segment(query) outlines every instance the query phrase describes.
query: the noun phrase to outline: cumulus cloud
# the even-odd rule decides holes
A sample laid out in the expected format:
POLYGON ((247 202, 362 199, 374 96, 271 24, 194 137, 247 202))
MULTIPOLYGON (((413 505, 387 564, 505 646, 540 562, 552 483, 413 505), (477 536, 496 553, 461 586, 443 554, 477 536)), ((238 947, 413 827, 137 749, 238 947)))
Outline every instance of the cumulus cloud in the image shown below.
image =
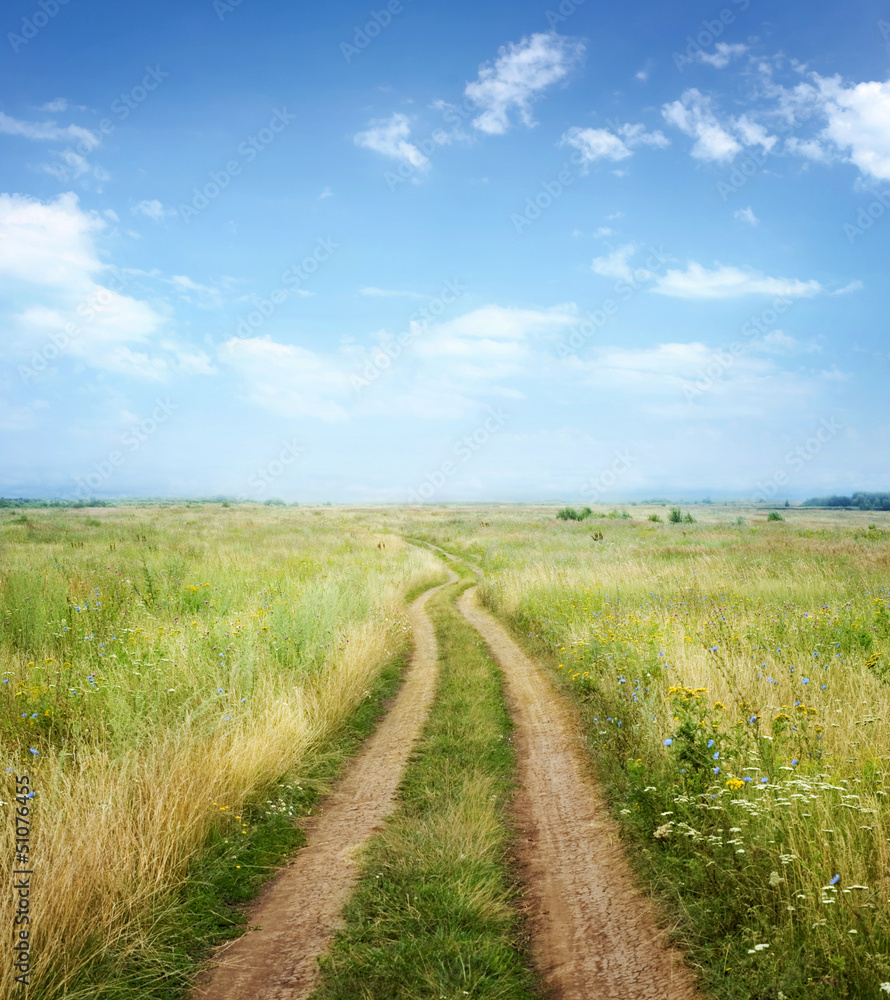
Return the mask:
POLYGON ((661 131, 647 132, 643 124, 624 124, 615 130, 573 127, 566 131, 561 138, 560 145, 573 147, 581 153, 581 167, 585 169, 592 163, 599 159, 606 159, 617 162, 632 156, 634 148, 642 144, 662 149, 670 144, 668 140, 661 131))
POLYGON ((698 50, 696 54, 699 61, 719 69, 725 68, 734 57, 740 56, 746 52, 748 47, 746 45, 738 43, 729 44, 724 42, 717 42, 714 53, 707 53, 702 50, 698 50))
POLYGON ((166 319, 151 305, 127 293, 128 273, 114 271, 101 259, 95 241, 108 224, 98 213, 84 211, 72 192, 46 202, 18 195, 0 194, 0 230, 6 235, 0 242, 0 288, 8 304, 0 316, 8 334, 3 345, 7 357, 27 358, 48 342, 65 343, 64 352, 92 366, 149 379, 165 377, 178 369, 179 349, 171 336, 160 351, 151 345, 164 329, 166 319))
POLYGON ((866 176, 881 180, 890 180, 890 80, 882 82, 872 81, 845 87, 838 76, 829 79, 818 77, 817 83, 824 100, 824 112, 828 123, 822 134, 823 138, 829 140, 866 176))
POLYGON ((482 112, 473 121, 474 128, 487 134, 497 135, 504 134, 511 125, 510 112, 515 111, 522 123, 529 127, 536 125, 531 113, 531 103, 549 87, 566 78, 571 68, 583 56, 584 46, 580 41, 549 32, 534 34, 517 42, 501 47, 493 65, 487 64, 480 67, 478 79, 466 85, 465 94, 482 112))
POLYGON ((411 127, 408 117, 402 113, 396 112, 388 119, 376 119, 371 121, 367 130, 358 133, 353 137, 356 145, 377 152, 423 172, 429 168, 430 161, 415 145, 409 142, 411 127))
POLYGON ((744 208, 739 209, 734 212, 734 218, 738 220, 746 223, 752 226, 758 225, 760 220, 756 216, 752 208, 749 206, 744 208))
POLYGON ((176 214, 171 210, 165 210, 161 202, 155 198, 148 200, 143 200, 134 205, 131 210, 133 214, 142 215, 156 222, 160 222, 165 215, 176 214))
POLYGON ((713 109, 711 99, 703 94, 695 88, 690 88, 677 101, 664 105, 662 112, 664 119, 695 140, 691 153, 694 158, 714 162, 729 162, 742 149, 742 145, 735 139, 719 121, 713 109))
POLYGON ((619 280, 632 280, 633 272, 628 260, 636 253, 637 246, 632 243, 620 246, 610 254, 595 258, 592 263, 592 269, 595 273, 608 278, 619 280))
POLYGON ((339 421, 346 419, 346 411, 338 400, 346 400, 350 392, 349 377, 336 360, 322 354, 294 345, 279 343, 268 337, 229 338, 219 350, 219 361, 240 372, 247 384, 248 398, 262 408, 286 417, 313 417, 326 421, 339 421))
POLYGON ((717 265, 710 270, 695 262, 690 262, 685 270, 671 269, 657 279, 653 292, 673 297, 691 299, 725 299, 751 295, 766 295, 796 298, 813 296, 824 291, 819 282, 814 280, 802 281, 795 279, 769 277, 755 271, 741 269, 737 267, 717 265))

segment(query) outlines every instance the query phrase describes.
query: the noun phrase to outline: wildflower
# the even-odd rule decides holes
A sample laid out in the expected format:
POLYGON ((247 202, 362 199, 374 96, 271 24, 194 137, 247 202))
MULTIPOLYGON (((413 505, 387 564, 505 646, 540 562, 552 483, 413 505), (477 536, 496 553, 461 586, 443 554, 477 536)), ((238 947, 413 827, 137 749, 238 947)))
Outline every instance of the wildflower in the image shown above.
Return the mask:
POLYGON ((719 759, 720 753, 719 755, 719 750, 712 755, 712 759, 717 760, 715 759, 719 759))
POLYGON ((36 756, 40 754, 38 752, 36 749, 30 748, 29 751, 32 755, 36 756))
POLYGON ((840 874, 836 874, 830 879, 829 884, 832 885, 836 885, 840 880, 840 874))
POLYGON ((673 742, 672 738, 668 738, 663 741, 664 746, 671 746, 673 742))
POLYGON ((720 768, 719 767, 715 767, 714 766, 713 771, 714 774, 718 774, 720 772, 720 768))
POLYGON ((760 782, 760 783, 764 784, 768 783, 769 778, 765 777, 761 777, 760 782))
POLYGON ((809 683, 809 679, 807 678, 803 678, 802 681, 803 684, 807 684, 809 683))
POLYGON ((711 738, 708 742, 707 747, 710 748, 713 746, 715 741, 712 739, 711 738))

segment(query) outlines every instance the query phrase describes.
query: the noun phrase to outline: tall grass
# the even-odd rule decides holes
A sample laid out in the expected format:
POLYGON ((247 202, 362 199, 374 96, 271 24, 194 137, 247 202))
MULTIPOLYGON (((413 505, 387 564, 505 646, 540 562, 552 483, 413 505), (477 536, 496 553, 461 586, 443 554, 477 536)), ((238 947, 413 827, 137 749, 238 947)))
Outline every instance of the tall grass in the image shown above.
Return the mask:
POLYGON ((890 786, 890 533, 857 517, 810 518, 792 510, 786 524, 767 524, 763 514, 747 525, 733 524, 727 512, 703 510, 694 525, 651 524, 645 509, 604 529, 604 541, 594 541, 585 527, 523 512, 486 515, 487 529, 471 516, 428 516, 426 537, 475 556, 487 570, 483 598, 553 665, 586 714, 589 744, 627 832, 637 843, 636 863, 676 908, 687 943, 719 996, 877 996, 880 983, 890 980, 890 786))
MULTIPOLYGON (((6 880, 14 860, 14 774, 27 770, 38 795, 32 800, 34 872, 32 997, 68 996, 92 962, 128 959, 152 947, 153 919, 185 877, 186 866, 213 829, 236 831, 242 808, 313 756, 362 699, 381 663, 408 643, 401 595, 442 575, 435 558, 330 513, 209 508, 35 512, 0 520, 0 738, 2 742, 0 867, 6 880)), ((0 968, 0 994, 13 991, 11 962, 0 968)), ((11 900, 0 900, 0 923, 12 928, 11 900)))

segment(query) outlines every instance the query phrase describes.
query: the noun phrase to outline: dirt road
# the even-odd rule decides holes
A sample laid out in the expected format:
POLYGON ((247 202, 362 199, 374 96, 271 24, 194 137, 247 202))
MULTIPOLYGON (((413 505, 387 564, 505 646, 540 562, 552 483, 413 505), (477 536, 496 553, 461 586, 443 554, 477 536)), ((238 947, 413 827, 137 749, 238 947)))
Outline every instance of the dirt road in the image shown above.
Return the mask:
POLYGON ((503 626, 479 606, 475 587, 466 590, 457 602, 458 610, 481 635, 504 672, 508 701, 515 724, 514 741, 517 750, 519 791, 514 805, 520 834, 517 848, 530 923, 533 957, 555 1000, 696 1000, 699 994, 679 952, 669 947, 657 925, 653 906, 637 891, 614 823, 585 766, 577 717, 532 659, 518 645, 503 626))
POLYGON ((305 823, 308 843, 281 874, 266 887, 249 916, 249 925, 260 927, 225 945, 216 954, 213 969, 193 993, 194 1000, 297 1000, 311 993, 317 974, 317 957, 325 952, 359 873, 353 855, 372 835, 390 809, 407 760, 433 700, 437 677, 437 643, 424 604, 439 587, 426 591, 408 609, 414 636, 414 649, 406 678, 393 706, 322 807, 322 812, 305 823))

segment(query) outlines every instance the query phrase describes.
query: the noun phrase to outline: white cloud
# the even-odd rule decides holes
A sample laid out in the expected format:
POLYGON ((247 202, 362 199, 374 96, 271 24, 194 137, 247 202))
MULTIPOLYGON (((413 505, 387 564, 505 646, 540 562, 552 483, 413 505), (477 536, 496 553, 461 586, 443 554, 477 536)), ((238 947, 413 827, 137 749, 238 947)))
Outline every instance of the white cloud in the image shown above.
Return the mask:
POLYGON ((719 69, 725 68, 734 57, 744 54, 747 50, 747 46, 739 43, 729 44, 722 42, 717 42, 714 53, 707 53, 699 49, 696 54, 699 61, 719 69))
POLYGON ((825 100, 824 111, 829 123, 821 135, 835 144, 864 175, 881 180, 890 180, 890 80, 883 82, 864 82, 848 87, 843 85, 839 77, 829 78, 816 77, 820 91, 825 100))
POLYGON ((61 127, 54 122, 33 122, 16 119, 0 111, 0 133, 19 136, 36 141, 81 141, 87 144, 89 148, 99 145, 99 140, 92 132, 79 126, 73 125, 61 127))
POLYGON ((267 337, 231 338, 222 345, 219 352, 220 360, 241 373, 248 385, 248 399, 265 409, 286 417, 314 417, 328 422, 346 419, 346 412, 337 399, 347 399, 351 390, 349 378, 335 361, 323 355, 298 346, 279 343, 267 337))
POLYGON ((850 282, 841 288, 834 291, 830 294, 837 295, 843 295, 858 291, 864 288, 864 283, 860 280, 857 279, 850 282))
POLYGON ((769 277, 754 271, 743 270, 737 267, 717 265, 712 271, 695 262, 690 262, 685 271, 671 269, 658 279, 652 291, 673 297, 692 299, 725 299, 755 294, 790 297, 809 297, 820 293, 824 290, 818 281, 812 280, 806 282, 794 279, 769 277))
POLYGON ((647 132, 643 124, 624 124, 615 130, 574 127, 567 130, 561 138, 560 145, 569 145, 581 152, 581 166, 585 169, 593 162, 599 159, 606 159, 617 162, 630 157, 634 148, 640 145, 647 145, 662 149, 669 145, 669 141, 661 131, 647 132))
POLYGON ((835 157, 831 149, 815 138, 803 139, 793 136, 785 140, 785 150, 793 155, 798 155, 813 162, 830 163, 835 157))
POLYGON ((605 226, 601 226, 592 234, 596 238, 602 238, 610 236, 614 234, 614 231, 610 228, 605 226))
POLYGON ((494 65, 487 64, 480 67, 478 79, 466 85, 465 94, 483 112, 473 120, 474 127, 487 134, 504 134, 510 127, 510 111, 515 110, 523 123, 530 128, 536 124, 531 114, 531 101, 546 89, 566 77, 570 69, 583 55, 584 47, 582 42, 550 32, 534 34, 517 42, 501 47, 494 65))
POLYGON ((333 196, 333 192, 331 187, 326 186, 319 195, 316 200, 323 200, 333 196))
POLYGON ((746 146, 760 145, 764 152, 771 152, 778 141, 777 137, 769 134, 762 125, 749 119, 748 115, 744 114, 732 120, 732 125, 746 146))
POLYGON ((569 145, 578 150, 582 155, 582 162, 585 166, 590 163, 602 158, 617 161, 630 157, 633 153, 616 134, 607 129, 582 128, 575 126, 565 132, 560 141, 560 145, 569 145))
POLYGON ((637 246, 634 244, 624 244, 611 253, 605 256, 595 258, 592 263, 592 270, 601 276, 619 280, 630 280, 634 274, 628 260, 636 253, 637 246))
POLYGON ((752 208, 749 206, 744 208, 736 210, 734 213, 734 218, 738 220, 746 223, 752 226, 758 225, 760 220, 756 216, 752 208))
POLYGON ((2 345, 8 357, 29 358, 54 336, 65 339, 65 353, 92 366, 149 379, 163 378, 177 369, 179 349, 171 338, 161 355, 146 348, 165 326, 164 317, 152 306, 125 293, 120 271, 113 282, 109 267, 101 259, 94 240, 108 225, 99 214, 82 210, 74 193, 66 193, 46 203, 19 195, 0 194, 0 230, 6 234, 0 242, 0 291, 10 304, 0 315, 7 334, 2 345))
POLYGON ((141 214, 154 221, 159 222, 163 219, 165 215, 175 214, 174 210, 165 210, 161 202, 155 198, 148 200, 143 200, 134 205, 131 210, 133 214, 141 214))
POLYGON ((710 98, 703 95, 694 87, 684 92, 680 99, 664 106, 662 112, 665 120, 696 140, 690 155, 697 159, 716 162, 730 162, 742 148, 741 144, 721 125, 712 109, 710 98))
POLYGON ((396 112, 388 119, 376 119, 371 121, 367 130, 356 134, 353 139, 357 145, 397 160, 418 170, 427 170, 431 162, 417 147, 408 141, 411 129, 410 122, 406 115, 396 112))

